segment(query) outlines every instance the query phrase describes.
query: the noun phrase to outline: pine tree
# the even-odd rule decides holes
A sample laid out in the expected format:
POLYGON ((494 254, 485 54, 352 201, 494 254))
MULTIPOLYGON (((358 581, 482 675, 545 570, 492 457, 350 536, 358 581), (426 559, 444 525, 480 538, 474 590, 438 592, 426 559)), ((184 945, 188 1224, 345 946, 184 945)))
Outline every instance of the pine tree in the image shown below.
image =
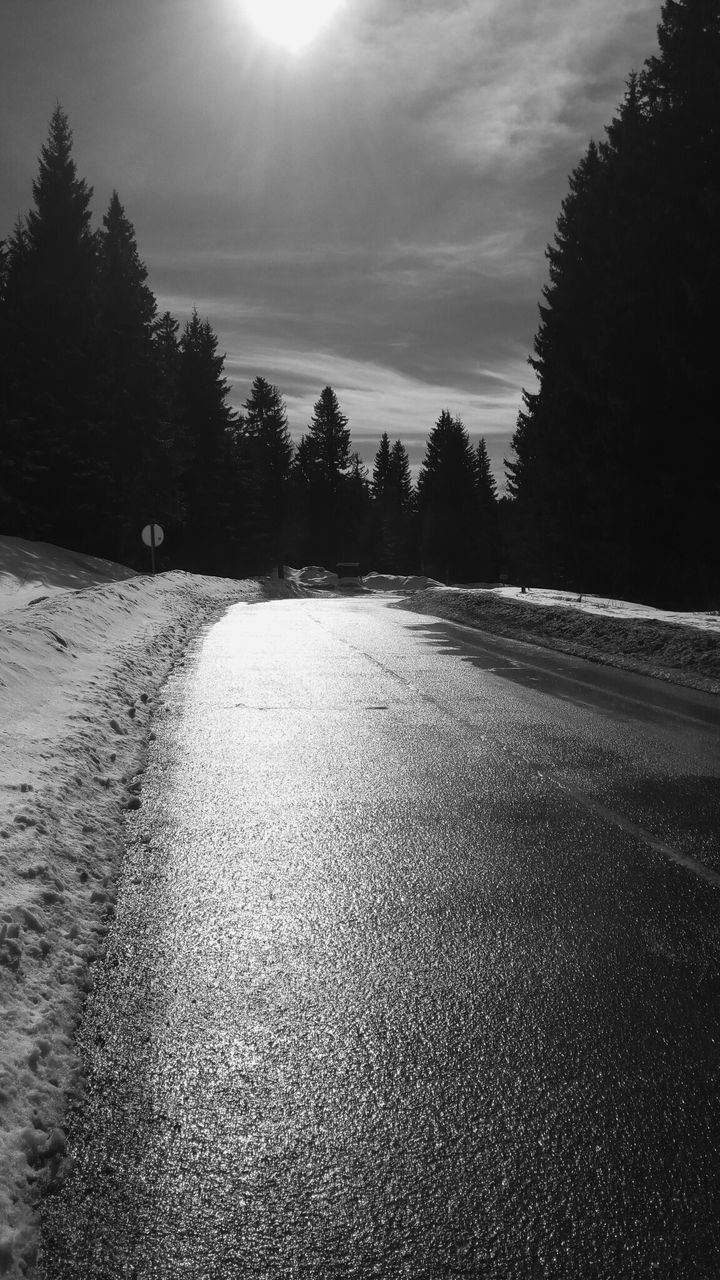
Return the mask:
POLYGON ((160 383, 161 374, 155 358, 154 331, 156 301, 147 283, 147 270, 138 253, 134 228, 126 215, 117 193, 113 191, 98 239, 97 307, 95 337, 98 367, 99 415, 106 441, 109 467, 107 518, 113 521, 113 537, 109 550, 120 559, 134 554, 141 529, 149 520, 159 520, 171 503, 172 475, 166 451, 161 409, 163 394, 160 383))
POLYGON ((513 444, 517 460, 508 463, 508 490, 518 498, 524 518, 529 568, 541 577, 548 574, 557 581, 573 580, 587 554, 584 522, 589 508, 587 487, 589 476, 581 454, 593 429, 591 382, 596 354, 593 323, 602 266, 601 235, 603 164, 597 145, 592 143, 570 179, 570 192, 563 202, 554 241, 547 251, 550 282, 544 289, 540 323, 530 361, 541 385, 536 393, 524 393, 525 408, 520 414, 513 444))
POLYGON ((489 505, 497 501, 497 484, 492 471, 486 444, 484 437, 481 437, 478 442, 476 453, 477 481, 478 491, 484 505, 489 505))
POLYGON ((426 451, 418 479, 418 505, 420 524, 422 559, 425 571, 445 581, 471 581, 477 574, 478 546, 478 504, 476 478, 476 461, 466 428, 460 419, 445 409, 441 414, 427 441, 426 451))
POLYGON ((287 558, 287 544, 290 538, 290 481, 293 447, 289 430, 286 406, 277 388, 258 375, 254 380, 237 435, 239 445, 242 475, 241 498, 248 546, 257 571, 264 571, 287 558))
POLYGON ((661 53, 629 80, 625 98, 600 147, 592 147, 574 174, 558 225, 535 350, 539 389, 526 397, 514 441, 516 460, 509 464, 509 489, 516 495, 520 526, 525 528, 526 565, 547 580, 672 605, 708 605, 720 599, 720 447, 714 389, 717 342, 716 299, 720 282, 720 247, 717 234, 720 199, 720 11, 716 0, 667 0, 658 33, 661 53), (676 466, 678 430, 689 458, 702 457, 703 468, 676 466))
POLYGON ((180 543, 184 566, 199 572, 232 574, 236 569, 240 552, 228 484, 228 474, 232 466, 232 433, 234 415, 227 402, 230 387, 224 376, 224 356, 218 353, 218 339, 208 319, 202 321, 195 309, 181 334, 178 376, 177 407, 179 427, 186 444, 187 465, 181 479, 185 521, 180 543))
POLYGON ((372 481, 372 495, 376 502, 382 502, 385 498, 390 487, 391 477, 390 447, 388 433, 383 432, 378 450, 375 456, 372 481))
POLYGON ((371 488, 368 471, 359 453, 355 451, 350 454, 348 473, 344 482, 343 511, 342 529, 345 542, 346 558, 359 563, 366 568, 372 548, 371 488))
POLYGON ((353 544, 354 531, 350 527, 347 510, 344 504, 351 467, 350 454, 351 437, 347 417, 342 413, 334 390, 327 385, 314 406, 313 418, 299 446, 295 469, 296 489, 300 496, 300 519, 304 532, 304 558, 328 566, 343 560, 358 559, 357 549, 353 544))
POLYGON ((124 379, 134 364, 144 359, 151 340, 156 313, 156 298, 147 283, 147 268, 139 256, 134 228, 127 217, 118 195, 114 189, 98 238, 98 296, 97 313, 98 349, 104 361, 124 379))
POLYGON ((478 508, 478 576, 485 581, 495 580, 498 572, 499 550, 499 534, 497 500, 497 485, 491 467, 485 439, 481 436, 476 449, 476 477, 478 508))
POLYGON ((412 481, 408 453, 402 441, 399 439, 394 442, 390 454, 390 463, 389 472, 390 478, 389 487, 399 510, 406 512, 410 509, 412 501, 412 481))
POLYGON ((314 474, 317 481, 331 493, 339 492, 343 479, 347 476, 350 464, 350 434, 347 417, 341 412, 336 394, 330 386, 326 385, 314 407, 313 417, 308 428, 308 436, 314 474))
POLYGON ((96 269, 96 240, 90 225, 91 188, 78 177, 72 154, 72 135, 66 115, 58 105, 51 120, 48 139, 41 152, 38 175, 33 184, 34 207, 17 228, 8 245, 3 325, 8 373, 4 452, 9 457, 7 503, 16 517, 15 531, 31 537, 47 536, 68 546, 83 547, 102 519, 104 502, 105 444, 93 421, 95 378, 93 335, 96 269))
POLYGON ((162 553, 174 564, 179 563, 177 550, 180 532, 186 519, 181 479, 191 464, 191 450, 187 426, 180 408, 179 392, 181 357, 179 338, 179 323, 168 310, 154 320, 152 328, 152 358, 155 371, 156 403, 156 424, 151 438, 158 455, 158 473, 162 482, 151 496, 154 517, 164 528, 167 536, 162 553))
POLYGON ((412 567, 414 534, 411 505, 412 485, 408 456, 402 441, 397 440, 391 448, 387 433, 383 433, 374 464, 372 488, 373 500, 373 536, 371 540, 370 558, 381 572, 408 573, 412 567))
POLYGON ((716 0, 665 0, 658 30, 659 55, 647 61, 639 83, 647 106, 651 152, 654 162, 652 193, 655 209, 660 211, 651 245, 658 275, 663 284, 662 299, 649 318, 656 336, 658 379, 652 390, 654 427, 651 465, 654 519, 643 550, 655 559, 656 596, 662 591, 671 604, 720 605, 720 434, 717 427, 717 300, 720 287, 720 6, 716 0), (689 465, 675 466, 678 434, 689 465))

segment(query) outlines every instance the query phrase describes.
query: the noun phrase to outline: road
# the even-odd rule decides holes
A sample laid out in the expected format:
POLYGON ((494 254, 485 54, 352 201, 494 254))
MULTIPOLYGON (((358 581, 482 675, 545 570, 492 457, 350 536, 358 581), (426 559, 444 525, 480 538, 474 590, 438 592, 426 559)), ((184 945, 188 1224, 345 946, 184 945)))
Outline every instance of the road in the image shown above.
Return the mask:
POLYGON ((40 1275, 46 1280, 196 1280, 534 1279, 703 1280, 720 1275, 720 765, 718 700, 392 608, 389 600, 314 598, 235 607, 206 637, 166 687, 139 810, 128 819, 129 844, 117 919, 81 1034, 90 1087, 73 1129, 75 1173, 48 1205, 40 1275))

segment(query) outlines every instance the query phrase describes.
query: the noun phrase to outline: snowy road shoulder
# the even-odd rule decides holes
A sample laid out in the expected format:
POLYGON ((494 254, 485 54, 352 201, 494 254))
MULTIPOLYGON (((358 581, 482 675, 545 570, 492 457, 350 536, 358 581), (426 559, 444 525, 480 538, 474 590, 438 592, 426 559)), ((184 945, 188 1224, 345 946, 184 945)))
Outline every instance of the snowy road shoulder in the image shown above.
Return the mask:
POLYGON ((73 1054, 73 1033, 114 908, 116 874, 123 849, 124 811, 138 806, 138 784, 158 690, 201 626, 235 603, 258 601, 289 590, 265 581, 235 581, 174 572, 153 577, 139 576, 61 592, 3 614, 0 629, 0 1276, 24 1276, 31 1270, 36 1234, 33 1201, 39 1189, 62 1177, 64 1156, 63 1115, 81 1089, 73 1054))
POLYGON ((533 588, 522 596, 518 588, 462 588, 438 586, 418 591, 399 602, 396 607, 468 625, 489 633, 541 646, 709 693, 720 693, 720 617, 715 613, 675 613, 628 602, 533 588))

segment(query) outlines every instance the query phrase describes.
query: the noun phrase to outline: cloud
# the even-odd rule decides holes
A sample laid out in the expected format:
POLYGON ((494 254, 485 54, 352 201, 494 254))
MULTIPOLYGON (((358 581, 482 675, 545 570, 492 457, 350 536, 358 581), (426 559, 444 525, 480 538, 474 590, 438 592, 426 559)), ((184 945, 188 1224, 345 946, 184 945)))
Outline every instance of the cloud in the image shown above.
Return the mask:
POLYGON ((93 0, 5 0, 3 46, 0 50, 0 102, 15 125, 0 158, 0 237, 30 200, 36 161, 56 96, 63 101, 75 131, 77 168, 96 188, 95 207, 101 214, 115 185, 134 224, 160 305, 185 319, 195 304, 216 328, 240 404, 254 375, 263 371, 287 395, 296 432, 303 430, 322 385, 334 384, 365 452, 385 429, 408 440, 416 465, 427 433, 444 406, 460 414, 474 434, 485 433, 498 474, 525 386, 534 385, 528 363, 546 266, 544 258, 568 179, 591 135, 598 136, 615 111, 628 72, 653 52, 660 0, 346 0, 319 40, 298 59, 262 43, 246 21, 241 0, 127 0, 119 6, 93 0))
MULTIPOLYGON (((615 89, 624 49, 637 47, 638 35, 648 27, 650 15, 657 17, 657 0, 556 0, 538 4, 536 0, 479 0, 475 4, 447 1, 442 5, 360 5, 365 21, 357 23, 356 46, 347 50, 348 57, 375 96, 411 120, 438 152, 485 169, 517 170, 520 166, 540 167, 555 148, 581 145, 597 124, 595 112, 598 96, 606 102, 609 88, 615 89)), ((629 59, 621 75, 625 78, 633 66, 629 59)))
POLYGON ((248 346, 241 351, 228 351, 226 371, 235 384, 235 407, 241 407, 254 377, 260 374, 279 387, 287 404, 293 438, 298 441, 311 419, 314 405, 324 385, 332 385, 351 425, 353 445, 371 465, 383 431, 387 431, 391 439, 403 438, 415 473, 424 455, 427 436, 444 408, 461 417, 473 439, 485 436, 497 478, 502 479, 502 458, 507 452, 517 407, 517 380, 521 372, 520 361, 501 372, 478 369, 478 390, 461 393, 453 384, 431 383, 406 375, 389 365, 339 356, 335 351, 291 349, 285 344, 273 348, 264 343, 255 348, 248 346))

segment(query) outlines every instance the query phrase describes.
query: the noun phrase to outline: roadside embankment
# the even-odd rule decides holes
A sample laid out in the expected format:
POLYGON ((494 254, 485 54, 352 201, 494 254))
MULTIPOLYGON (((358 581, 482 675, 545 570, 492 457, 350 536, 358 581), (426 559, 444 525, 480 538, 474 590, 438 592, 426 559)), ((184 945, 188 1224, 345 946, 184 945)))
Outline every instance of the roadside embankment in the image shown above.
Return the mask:
POLYGON ((32 1274, 37 1229, 35 1205, 41 1187, 46 1189, 63 1178, 66 1160, 63 1117, 82 1092, 75 1055, 72 1036, 114 911, 117 875, 124 850, 124 813, 139 806, 139 780, 152 727, 152 714, 169 671, 184 659, 200 629, 232 605, 292 594, 287 586, 267 580, 236 581, 174 572, 153 576, 140 575, 45 595, 33 588, 33 598, 0 617, 0 1275, 13 1279, 32 1274))
POLYGON ((437 587, 412 594, 394 606, 461 623, 498 635, 575 655, 596 662, 643 674, 705 692, 720 693, 720 620, 708 619, 705 626, 655 616, 659 611, 643 610, 644 616, 632 616, 630 606, 613 614, 576 608, 566 599, 559 608, 546 603, 534 603, 531 597, 499 594, 491 589, 471 589, 437 587))

